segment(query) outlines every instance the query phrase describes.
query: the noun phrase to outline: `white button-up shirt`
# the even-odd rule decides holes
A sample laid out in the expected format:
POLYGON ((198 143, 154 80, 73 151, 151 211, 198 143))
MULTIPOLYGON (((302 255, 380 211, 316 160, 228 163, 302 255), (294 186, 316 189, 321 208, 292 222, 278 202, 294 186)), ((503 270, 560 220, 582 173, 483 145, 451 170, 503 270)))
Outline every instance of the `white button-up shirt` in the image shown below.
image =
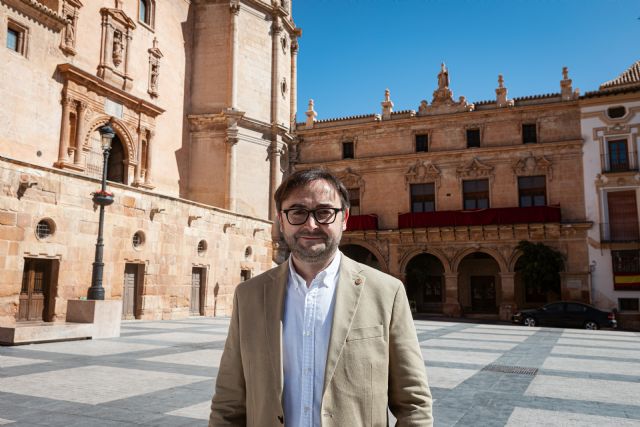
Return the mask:
POLYGON ((283 401, 285 421, 288 427, 320 427, 320 413, 326 363, 335 303, 335 290, 338 282, 341 253, 336 250, 336 255, 330 265, 313 279, 308 288, 306 282, 295 270, 291 257, 289 259, 289 275, 284 306, 283 323, 283 362, 284 378, 283 401))

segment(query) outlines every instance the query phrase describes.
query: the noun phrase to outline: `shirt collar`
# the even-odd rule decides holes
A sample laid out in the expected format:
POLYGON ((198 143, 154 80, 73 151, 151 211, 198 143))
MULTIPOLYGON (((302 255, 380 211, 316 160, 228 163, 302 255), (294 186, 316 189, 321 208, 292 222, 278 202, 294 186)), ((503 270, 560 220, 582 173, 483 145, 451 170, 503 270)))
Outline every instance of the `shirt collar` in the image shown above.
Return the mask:
MULTIPOLYGON (((330 289, 336 286, 337 282, 341 258, 341 252, 336 249, 336 253, 330 264, 325 269, 321 271, 313 278, 312 283, 316 282, 318 287, 326 287, 330 289)), ((295 288, 307 290, 306 281, 299 275, 294 266, 291 254, 288 259, 289 267, 289 284, 294 286, 295 288)))

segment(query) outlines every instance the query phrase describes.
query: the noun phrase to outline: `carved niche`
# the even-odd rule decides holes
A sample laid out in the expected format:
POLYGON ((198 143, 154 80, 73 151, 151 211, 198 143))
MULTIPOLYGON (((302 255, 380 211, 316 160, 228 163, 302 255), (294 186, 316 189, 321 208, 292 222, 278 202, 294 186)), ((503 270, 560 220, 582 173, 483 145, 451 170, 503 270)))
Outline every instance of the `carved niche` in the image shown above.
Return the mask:
POLYGON ((149 68, 148 89, 148 93, 153 97, 158 97, 159 84, 160 64, 160 59, 164 56, 158 47, 158 42, 157 38, 154 38, 153 43, 153 47, 148 50, 149 56, 149 68))
POLYGON ((494 167, 493 167, 482 162, 476 157, 469 162, 461 165, 456 169, 458 180, 468 179, 491 178, 493 174, 494 167))
POLYGON ((521 176, 525 176, 546 175, 550 181, 552 178, 552 163, 544 156, 533 156, 530 152, 527 157, 519 160, 513 165, 514 177, 521 176))
POLYGON ((75 47, 77 38, 77 25, 79 14, 79 9, 83 7, 83 4, 78 0, 64 0, 62 7, 62 15, 65 20, 65 26, 62 33, 60 48, 66 55, 75 55, 76 51, 75 47))
POLYGON ((117 8, 102 8, 100 11, 102 18, 101 51, 100 62, 97 75, 107 81, 124 90, 130 90, 132 86, 132 77, 128 74, 129 66, 130 49, 133 31, 136 27, 135 23, 121 9, 117 8))
POLYGON ((418 160, 414 165, 409 168, 405 175, 405 182, 407 189, 410 184, 418 183, 433 182, 440 184, 441 171, 434 165, 431 162, 418 160))

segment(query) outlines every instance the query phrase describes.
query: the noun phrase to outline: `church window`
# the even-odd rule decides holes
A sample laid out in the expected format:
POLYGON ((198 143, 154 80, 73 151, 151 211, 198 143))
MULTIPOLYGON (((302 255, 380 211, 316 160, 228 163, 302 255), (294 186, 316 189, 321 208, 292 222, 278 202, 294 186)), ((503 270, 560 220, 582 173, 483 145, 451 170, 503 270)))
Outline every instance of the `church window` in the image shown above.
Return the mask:
POLYGON ((522 140, 524 144, 533 143, 537 143, 537 141, 536 124, 534 123, 532 124, 522 124, 522 140))
POLYGON ((154 28, 155 4, 154 0, 139 0, 139 21, 144 24, 145 24, 149 27, 154 28))
POLYGON ((417 134, 419 135, 415 135, 415 151, 418 152, 427 152, 428 150, 428 135, 426 134, 417 134))
POLYGON ((343 142, 342 146, 343 150, 343 154, 342 158, 345 159, 353 159, 354 157, 354 143, 352 142, 343 142))
POLYGON ((467 135, 467 148, 478 147, 480 147, 480 129, 476 128, 471 128, 473 129, 467 129, 466 133, 467 135))
POLYGON ((21 55, 26 56, 27 28, 11 20, 10 19, 7 26, 6 39, 6 47, 11 50, 21 55))
POLYGON ((613 119, 618 118, 625 116, 626 112, 626 108, 623 106, 615 106, 617 107, 612 107, 608 108, 607 113, 608 117, 613 119))

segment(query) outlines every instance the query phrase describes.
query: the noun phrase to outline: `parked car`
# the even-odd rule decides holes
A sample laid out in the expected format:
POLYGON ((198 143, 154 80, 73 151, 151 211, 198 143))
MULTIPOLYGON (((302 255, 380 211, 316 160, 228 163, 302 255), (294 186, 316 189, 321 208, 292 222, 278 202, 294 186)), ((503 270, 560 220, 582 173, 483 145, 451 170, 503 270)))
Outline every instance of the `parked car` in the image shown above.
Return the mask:
POLYGON ((546 326, 573 327, 589 329, 610 328, 617 328, 617 322, 615 318, 615 313, 603 311, 585 303, 560 301, 560 302, 549 303, 542 307, 535 309, 521 310, 512 316, 512 322, 526 326, 546 326))

